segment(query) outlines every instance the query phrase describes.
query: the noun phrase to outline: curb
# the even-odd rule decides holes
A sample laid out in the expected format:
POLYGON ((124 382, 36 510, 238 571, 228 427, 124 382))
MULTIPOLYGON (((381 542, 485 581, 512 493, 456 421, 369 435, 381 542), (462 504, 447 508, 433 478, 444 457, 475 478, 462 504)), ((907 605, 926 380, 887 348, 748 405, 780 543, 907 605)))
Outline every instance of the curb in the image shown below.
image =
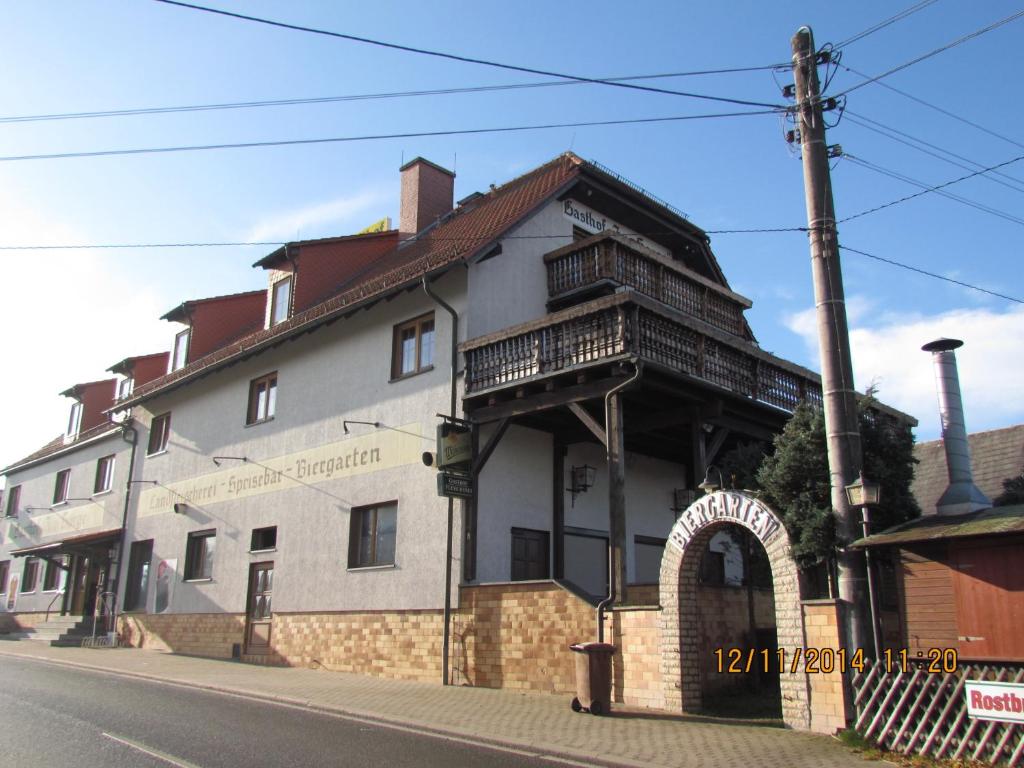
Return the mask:
POLYGON ((0 650, 0 657, 17 658, 122 677, 234 696, 255 701, 299 708, 322 714, 336 716, 394 729, 409 731, 436 738, 466 743, 480 747, 512 752, 522 756, 587 766, 647 768, 652 764, 648 761, 638 761, 623 757, 615 760, 595 759, 592 754, 567 748, 534 742, 520 743, 480 736, 473 731, 440 727, 425 721, 416 720, 398 721, 367 710, 348 709, 334 705, 319 704, 310 700, 215 684, 179 679, 142 672, 123 671, 82 662, 0 650))

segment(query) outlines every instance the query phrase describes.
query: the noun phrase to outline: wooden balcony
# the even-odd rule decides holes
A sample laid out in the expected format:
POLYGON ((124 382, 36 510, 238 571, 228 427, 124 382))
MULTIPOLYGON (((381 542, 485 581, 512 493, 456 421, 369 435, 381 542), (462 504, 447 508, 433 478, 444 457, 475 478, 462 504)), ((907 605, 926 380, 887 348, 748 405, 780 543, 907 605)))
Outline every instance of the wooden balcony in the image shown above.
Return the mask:
POLYGON ((743 316, 743 311, 752 305, 749 300, 667 258, 616 233, 610 232, 583 240, 544 255, 547 269, 549 304, 552 308, 564 307, 576 300, 591 298, 600 292, 625 286, 683 313, 736 336, 748 339, 752 338, 743 316))
POLYGON ((671 309, 629 288, 552 314, 542 318, 460 344, 466 360, 465 393, 467 400, 491 392, 521 385, 565 372, 597 366, 633 357, 698 384, 792 412, 802 400, 821 403, 820 379, 815 373, 762 351, 755 344, 704 321, 671 309))

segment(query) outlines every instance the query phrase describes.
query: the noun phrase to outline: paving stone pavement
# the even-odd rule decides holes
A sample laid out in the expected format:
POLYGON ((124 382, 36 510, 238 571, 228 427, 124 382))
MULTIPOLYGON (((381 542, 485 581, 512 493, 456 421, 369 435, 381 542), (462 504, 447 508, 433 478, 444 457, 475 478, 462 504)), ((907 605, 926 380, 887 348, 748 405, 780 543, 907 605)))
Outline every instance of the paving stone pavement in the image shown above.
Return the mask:
POLYGON ((0 656, 18 656, 272 700, 490 743, 495 743, 543 755, 556 755, 595 765, 660 766, 679 768, 817 768, 824 766, 863 768, 890 764, 861 759, 830 737, 784 729, 764 724, 668 714, 617 706, 610 716, 599 717, 571 712, 568 697, 395 680, 320 670, 260 666, 136 649, 54 648, 38 641, 0 641, 0 656))

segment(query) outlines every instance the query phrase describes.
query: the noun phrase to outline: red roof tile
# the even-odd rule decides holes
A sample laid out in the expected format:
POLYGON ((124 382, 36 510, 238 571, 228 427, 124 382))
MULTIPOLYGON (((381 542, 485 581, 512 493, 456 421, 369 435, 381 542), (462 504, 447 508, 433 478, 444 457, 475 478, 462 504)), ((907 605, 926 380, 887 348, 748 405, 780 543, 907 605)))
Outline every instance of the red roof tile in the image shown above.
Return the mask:
POLYGON ((65 442, 63 434, 58 436, 36 451, 0 470, 0 474, 6 474, 14 470, 74 447, 82 443, 118 429, 118 425, 105 422, 90 429, 81 431, 75 440, 70 442, 65 442))

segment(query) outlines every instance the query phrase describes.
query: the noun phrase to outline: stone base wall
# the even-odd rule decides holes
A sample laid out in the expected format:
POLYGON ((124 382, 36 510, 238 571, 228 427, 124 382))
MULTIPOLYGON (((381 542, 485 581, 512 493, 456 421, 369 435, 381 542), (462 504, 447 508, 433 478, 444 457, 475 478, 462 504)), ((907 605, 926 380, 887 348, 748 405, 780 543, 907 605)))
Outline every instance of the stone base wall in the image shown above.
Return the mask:
POLYGON ((665 700, 661 674, 660 633, 660 609, 656 605, 648 607, 627 607, 615 610, 606 616, 611 626, 606 631, 605 637, 617 647, 613 659, 613 701, 629 705, 658 709, 663 709, 665 700))
MULTIPOLYGON (((837 669, 830 673, 812 673, 807 675, 810 695, 811 730, 822 733, 833 734, 846 727, 845 699, 842 674, 837 669)), ((839 649, 839 606, 835 600, 817 600, 803 602, 803 614, 807 649, 839 649)))
POLYGON ((575 691, 574 658, 568 647, 572 643, 596 639, 595 610, 588 602, 551 582, 520 582, 460 587, 460 610, 453 618, 452 639, 452 683, 484 687, 518 689, 570 694, 575 691))
MULTIPOLYGON (((700 638, 700 656, 701 686, 704 694, 713 694, 748 686, 750 675, 761 675, 756 671, 749 674, 738 674, 719 671, 719 659, 715 652, 721 648, 723 665, 728 664, 728 650, 736 648, 745 652, 759 647, 756 636, 751 637, 747 588, 746 587, 698 585, 696 589, 700 638)), ((753 594, 755 628, 760 629, 774 629, 776 620, 773 594, 771 589, 754 589, 753 594)))
POLYGON ((127 614, 120 617, 119 632, 122 643, 135 647, 166 651, 182 654, 218 658, 232 658, 234 646, 243 642, 245 620, 242 614, 127 614))
MULTIPOLYGON (((46 617, 46 612, 33 612, 11 613, 0 613, 0 633, 12 633, 34 628, 45 621, 46 617)), ((59 617, 59 612, 52 614, 55 617, 59 617)))

